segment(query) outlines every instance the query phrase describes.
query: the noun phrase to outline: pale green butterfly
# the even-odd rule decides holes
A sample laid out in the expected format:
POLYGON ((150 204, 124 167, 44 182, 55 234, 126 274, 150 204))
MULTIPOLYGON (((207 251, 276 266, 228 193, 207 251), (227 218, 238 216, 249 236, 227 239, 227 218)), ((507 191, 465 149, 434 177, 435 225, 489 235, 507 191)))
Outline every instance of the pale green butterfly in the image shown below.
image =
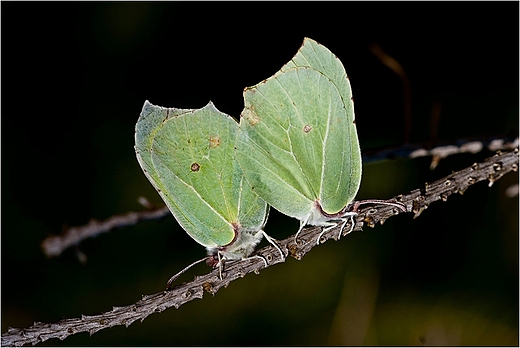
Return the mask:
POLYGON ((245 107, 241 114, 240 125, 237 140, 237 158, 249 183, 260 197, 282 213, 300 220, 300 228, 296 236, 305 225, 325 226, 316 243, 324 233, 342 222, 339 237, 350 217, 353 230, 357 206, 361 203, 384 203, 378 199, 352 203, 359 188, 361 179, 361 156, 355 121, 351 87, 343 65, 337 57, 325 47, 310 39, 306 38, 296 55, 273 76, 252 87, 246 88, 244 92, 245 107))
MULTIPOLYGON (((274 241, 262 230, 267 220, 269 208, 265 201, 258 197, 246 183, 241 169, 236 160, 234 149, 238 124, 232 117, 217 110, 211 102, 201 109, 187 109, 165 108, 153 105, 146 101, 136 125, 135 134, 135 150, 138 161, 147 177, 158 192, 178 222, 194 240, 205 247, 210 255, 207 259, 208 264, 221 270, 222 260, 233 260, 246 258, 250 255, 263 236, 277 248, 283 258, 284 255, 274 241)), ((176 278, 191 266, 206 259, 204 258, 187 267, 168 281, 168 288, 176 278)))

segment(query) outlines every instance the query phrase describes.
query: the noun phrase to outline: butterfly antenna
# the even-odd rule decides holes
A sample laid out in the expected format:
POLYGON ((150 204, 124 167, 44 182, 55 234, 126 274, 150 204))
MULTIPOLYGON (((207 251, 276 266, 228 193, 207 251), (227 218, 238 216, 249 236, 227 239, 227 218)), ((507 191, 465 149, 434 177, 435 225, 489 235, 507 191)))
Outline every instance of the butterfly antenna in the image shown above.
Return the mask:
POLYGON ((204 257, 204 258, 194 262, 188 266, 183 269, 179 272, 170 278, 167 283, 167 290, 171 290, 171 286, 174 281, 181 275, 189 269, 195 265, 207 259, 207 257, 204 257))
POLYGON ((368 200, 354 201, 352 207, 352 212, 356 212, 359 207, 360 206, 366 204, 377 204, 388 205, 396 207, 400 209, 404 212, 408 211, 407 210, 406 206, 402 203, 398 202, 393 202, 385 200, 371 199, 366 199, 368 200))

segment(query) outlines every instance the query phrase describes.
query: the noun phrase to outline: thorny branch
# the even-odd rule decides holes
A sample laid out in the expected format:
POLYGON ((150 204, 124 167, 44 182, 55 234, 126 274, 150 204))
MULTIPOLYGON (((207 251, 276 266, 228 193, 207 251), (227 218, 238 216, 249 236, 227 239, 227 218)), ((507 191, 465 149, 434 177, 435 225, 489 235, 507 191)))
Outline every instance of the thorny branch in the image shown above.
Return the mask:
MULTIPOLYGON (((76 226, 65 229, 62 234, 49 236, 41 244, 43 251, 47 257, 57 257, 66 249, 72 246, 77 246, 82 240, 96 236, 102 233, 108 232, 113 229, 133 225, 143 220, 154 219, 159 219, 170 215, 169 210, 163 205, 156 207, 141 197, 139 202, 148 209, 137 212, 128 212, 123 214, 115 215, 103 221, 91 220, 88 224, 81 226, 76 226)), ((419 145, 410 145, 397 148, 377 151, 368 154, 364 152, 363 163, 367 163, 380 160, 400 157, 405 158, 414 158, 426 156, 432 156, 431 169, 435 168, 440 160, 451 155, 461 153, 470 153, 474 154, 479 152, 486 148, 492 151, 504 150, 511 150, 518 147, 518 138, 512 139, 492 138, 494 139, 466 141, 461 141, 453 145, 439 146, 429 150, 419 145)))
MULTIPOLYGON (((134 304, 122 307, 116 307, 102 314, 90 316, 83 315, 79 318, 62 320, 54 324, 48 324, 37 322, 31 327, 22 329, 10 327, 6 333, 2 334, 1 346, 21 346, 27 344, 36 344, 55 337, 62 340, 71 335, 81 332, 88 332, 92 335, 100 330, 118 325, 128 326, 137 320, 143 320, 151 314, 161 312, 171 307, 178 308, 185 303, 197 298, 202 298, 205 291, 213 295, 223 287, 227 287, 231 282, 252 272, 258 273, 266 266, 260 258, 249 258, 244 260, 228 262, 223 273, 223 280, 218 277, 218 268, 203 276, 197 276, 193 281, 179 285, 169 291, 164 291, 151 295, 145 295, 134 304)), ((401 202, 407 207, 407 211, 415 213, 414 218, 418 216, 433 202, 440 200, 446 201, 449 196, 455 193, 463 194, 469 186, 481 181, 488 180, 490 186, 508 172, 517 171, 519 159, 518 148, 505 154, 500 152, 481 163, 475 163, 469 167, 431 183, 426 183, 423 187, 398 196, 391 200, 401 202)), ((295 244, 294 235, 277 242, 285 255, 289 255, 299 260, 317 245, 316 240, 322 231, 321 227, 310 227, 302 230, 295 244)), ((354 218, 355 222, 354 230, 361 230, 364 224, 372 228, 378 223, 382 223, 391 216, 399 214, 400 210, 390 206, 377 204, 360 209, 359 214, 354 218)), ((270 245, 257 251, 256 255, 261 255, 269 262, 268 267, 284 261, 274 246, 270 245)), ((321 243, 337 237, 339 227, 330 230, 322 236, 321 243)), ((349 230, 351 226, 346 226, 345 231, 349 230)))

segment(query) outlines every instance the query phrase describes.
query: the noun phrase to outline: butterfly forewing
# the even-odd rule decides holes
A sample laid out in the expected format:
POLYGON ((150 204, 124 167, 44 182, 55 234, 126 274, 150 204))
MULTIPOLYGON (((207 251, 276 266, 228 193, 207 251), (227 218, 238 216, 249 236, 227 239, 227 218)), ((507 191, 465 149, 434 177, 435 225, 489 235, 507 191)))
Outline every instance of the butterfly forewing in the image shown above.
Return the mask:
POLYGON ((329 50, 307 38, 296 56, 272 77, 255 86, 246 89, 244 93, 245 108, 242 114, 237 143, 237 157, 249 182, 259 195, 271 205, 285 214, 304 221, 315 210, 317 202, 325 212, 332 215, 341 211, 355 196, 359 187, 361 176, 361 158, 355 125, 351 89, 343 65, 329 50))
POLYGON ((210 103, 203 109, 193 110, 168 109, 154 106, 148 103, 144 107, 136 129, 136 149, 139 161, 150 180, 183 228, 198 242, 207 247, 226 245, 233 240, 235 233, 232 223, 238 221, 238 206, 239 192, 235 189, 241 178, 240 168, 236 166, 234 154, 234 141, 236 137, 236 122, 228 116, 219 112, 210 103))

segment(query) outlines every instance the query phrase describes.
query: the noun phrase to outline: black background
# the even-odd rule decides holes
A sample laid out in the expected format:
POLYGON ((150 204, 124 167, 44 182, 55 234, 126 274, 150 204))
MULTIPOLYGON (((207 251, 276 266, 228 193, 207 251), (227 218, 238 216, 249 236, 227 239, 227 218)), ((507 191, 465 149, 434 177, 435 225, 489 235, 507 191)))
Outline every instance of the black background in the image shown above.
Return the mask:
MULTIPOLYGON (((89 259, 83 266, 70 249, 57 259, 46 259, 38 246, 43 238, 64 228, 140 208, 136 197, 144 196, 159 204, 160 200, 138 166, 134 152, 134 126, 145 100, 164 107, 201 108, 211 99, 219 110, 238 118, 243 106, 242 90, 272 75, 295 54, 306 36, 328 47, 343 62, 353 88, 357 124, 362 151, 381 146, 398 146, 404 141, 403 91, 400 79, 368 50, 375 42, 403 66, 410 79, 412 96, 412 142, 430 141, 430 117, 434 102, 442 105, 437 136, 441 141, 518 135, 518 2, 477 2, 391 3, 366 2, 130 3, 48 3, 2 2, 2 102, 1 106, 2 196, 2 333, 10 326, 27 327, 35 321, 50 322, 97 313, 136 302, 142 294, 160 292, 169 276, 206 253, 170 218, 118 230, 81 243, 80 248, 89 259)), ((518 345, 518 198, 506 198, 504 190, 519 180, 517 174, 509 174, 490 188, 483 182, 443 203, 434 203, 417 219, 406 213, 375 227, 316 248, 300 262, 290 259, 255 276, 249 275, 213 296, 153 315, 141 323, 104 330, 90 337, 85 332, 62 341, 52 340, 43 345, 372 345, 518 345)), ((366 163, 358 198, 387 198, 414 189, 493 154, 485 151, 476 155, 456 155, 445 160, 432 172, 427 158, 366 163)), ((266 232, 281 239, 295 232, 299 223, 272 210, 266 232)), ((208 271, 201 264, 180 281, 208 271)))

